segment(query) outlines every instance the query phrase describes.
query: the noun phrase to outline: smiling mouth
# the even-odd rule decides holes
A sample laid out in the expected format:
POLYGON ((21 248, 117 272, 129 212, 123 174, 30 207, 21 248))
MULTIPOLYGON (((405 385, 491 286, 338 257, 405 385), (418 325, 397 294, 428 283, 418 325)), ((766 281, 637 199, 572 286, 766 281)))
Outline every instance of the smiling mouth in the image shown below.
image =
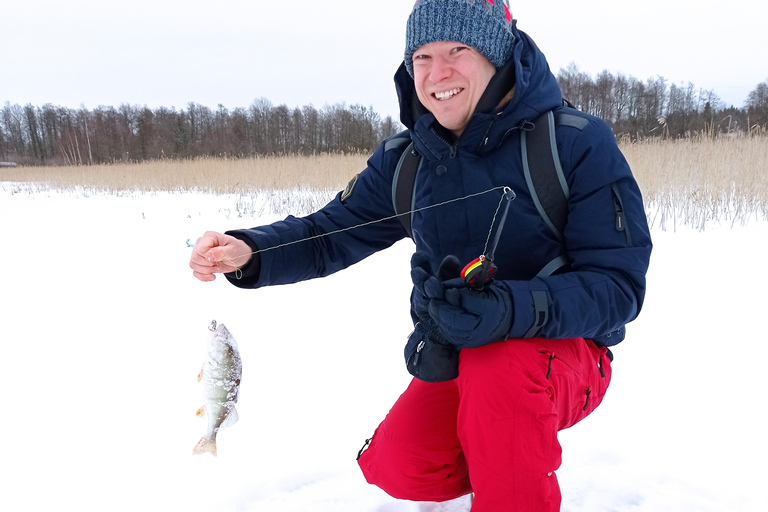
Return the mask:
POLYGON ((437 92, 433 94, 436 99, 440 101, 444 101, 450 99, 457 94, 458 94, 464 90, 463 88, 455 88, 450 90, 442 92, 437 92))

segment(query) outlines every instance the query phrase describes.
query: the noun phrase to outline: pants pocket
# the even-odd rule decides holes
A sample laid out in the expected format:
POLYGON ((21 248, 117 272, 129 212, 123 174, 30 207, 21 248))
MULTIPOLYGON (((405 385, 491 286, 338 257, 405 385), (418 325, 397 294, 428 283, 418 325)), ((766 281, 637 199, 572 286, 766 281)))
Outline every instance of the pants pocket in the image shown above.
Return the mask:
POLYGON ((548 385, 548 392, 558 414, 558 429, 561 430, 574 425, 590 414, 602 402, 610 380, 610 362, 605 353, 605 348, 595 346, 592 342, 583 340, 568 340, 571 344, 539 349, 542 356, 540 364, 548 385))

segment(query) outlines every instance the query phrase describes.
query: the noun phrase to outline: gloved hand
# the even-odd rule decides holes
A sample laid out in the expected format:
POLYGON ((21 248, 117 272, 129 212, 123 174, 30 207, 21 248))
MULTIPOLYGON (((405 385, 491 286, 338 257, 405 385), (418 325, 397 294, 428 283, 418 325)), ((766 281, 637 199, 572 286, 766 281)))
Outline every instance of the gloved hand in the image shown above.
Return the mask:
POLYGON ((430 319, 428 308, 429 300, 425 293, 424 284, 432 275, 429 259, 425 253, 416 251, 411 258, 411 277, 414 287, 412 291, 411 298, 412 311, 416 316, 413 321, 422 321, 430 319))
POLYGON ((427 297, 424 286, 427 281, 433 280, 437 281, 431 270, 431 266, 428 256, 422 252, 415 252, 411 260, 411 276, 414 286, 411 296, 412 312, 416 323, 414 331, 410 335, 404 351, 407 369, 415 377, 426 382, 440 382, 454 379, 458 376, 459 358, 459 349, 445 339, 429 314, 429 303, 431 299, 427 297))
POLYGON ((436 276, 433 274, 428 256, 423 252, 418 251, 413 254, 411 261, 411 278, 414 285, 411 297, 412 307, 419 320, 425 320, 430 319, 428 308, 431 298, 427 296, 425 289, 427 281, 431 282, 433 290, 440 290, 435 292, 442 300, 442 288, 439 282, 446 281, 459 277, 461 268, 459 260, 454 256, 447 256, 441 263, 436 276))
POLYGON ((450 265, 452 271, 454 263, 446 258, 440 266, 446 272, 438 272, 438 277, 430 277, 424 283, 424 292, 429 301, 428 311, 444 338, 458 348, 473 348, 505 339, 513 321, 513 307, 511 297, 503 285, 497 282, 491 284, 481 291, 474 290, 467 287, 462 279, 457 277, 445 279, 449 273, 443 266, 450 265))

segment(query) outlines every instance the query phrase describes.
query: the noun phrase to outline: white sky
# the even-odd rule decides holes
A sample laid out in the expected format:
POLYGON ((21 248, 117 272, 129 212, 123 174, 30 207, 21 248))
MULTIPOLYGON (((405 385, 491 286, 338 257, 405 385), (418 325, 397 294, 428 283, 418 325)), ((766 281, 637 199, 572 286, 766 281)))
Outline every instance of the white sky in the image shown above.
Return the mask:
MULTIPOLYGON (((0 0, 0 102, 41 105, 48 102, 69 107, 129 104, 183 108, 190 100, 214 108, 220 103, 229 108, 246 107, 259 97, 291 107, 340 103, 371 105, 379 114, 399 117, 392 77, 402 58, 406 20, 414 0, 326 0, 322 1, 202 0, 0 0)), ((555 1, 510 1, 518 26, 532 37, 547 56, 554 73, 572 61, 594 77, 602 69, 643 79, 660 74, 673 84, 692 82, 696 87, 715 91, 725 103, 741 107, 750 91, 768 78, 768 44, 765 37, 766 3, 753 0, 647 0, 638 3, 609 0, 555 1)))

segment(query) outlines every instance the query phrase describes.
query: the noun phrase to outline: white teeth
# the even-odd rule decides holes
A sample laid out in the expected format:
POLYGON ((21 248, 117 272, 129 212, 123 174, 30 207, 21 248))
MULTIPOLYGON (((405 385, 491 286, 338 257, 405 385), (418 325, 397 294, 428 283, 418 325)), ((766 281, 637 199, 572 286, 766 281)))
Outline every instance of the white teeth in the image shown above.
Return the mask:
POLYGON ((443 92, 437 92, 435 93, 435 97, 439 100, 444 100, 449 99, 463 90, 464 89, 458 88, 456 88, 451 90, 443 92))

